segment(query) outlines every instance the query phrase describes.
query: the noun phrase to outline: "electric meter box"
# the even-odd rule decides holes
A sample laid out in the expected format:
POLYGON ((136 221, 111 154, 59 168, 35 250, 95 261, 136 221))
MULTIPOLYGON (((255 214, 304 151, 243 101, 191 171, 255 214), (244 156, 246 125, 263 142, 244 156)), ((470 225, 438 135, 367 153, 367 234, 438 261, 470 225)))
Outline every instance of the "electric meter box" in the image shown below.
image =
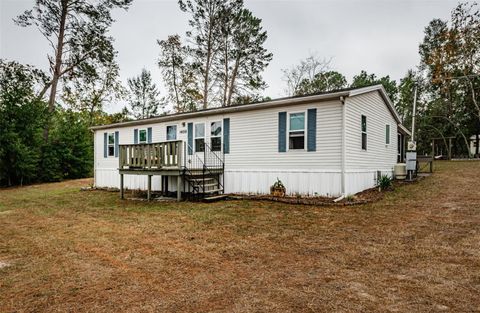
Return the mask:
POLYGON ((406 155, 406 170, 409 171, 415 171, 416 169, 417 153, 415 152, 407 152, 406 155))

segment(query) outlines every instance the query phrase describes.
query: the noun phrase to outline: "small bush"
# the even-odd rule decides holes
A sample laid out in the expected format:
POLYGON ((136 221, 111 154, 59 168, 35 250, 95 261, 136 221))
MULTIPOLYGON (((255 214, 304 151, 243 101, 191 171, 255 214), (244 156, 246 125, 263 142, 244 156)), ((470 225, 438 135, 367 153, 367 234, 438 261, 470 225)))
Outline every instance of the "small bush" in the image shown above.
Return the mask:
POLYGON ((285 196, 286 190, 285 186, 284 185, 281 180, 277 178, 277 181, 270 187, 270 191, 272 195, 277 196, 285 196))
POLYGON ((387 190, 391 188, 392 186, 392 179, 387 175, 382 175, 378 180, 378 186, 381 191, 387 190))

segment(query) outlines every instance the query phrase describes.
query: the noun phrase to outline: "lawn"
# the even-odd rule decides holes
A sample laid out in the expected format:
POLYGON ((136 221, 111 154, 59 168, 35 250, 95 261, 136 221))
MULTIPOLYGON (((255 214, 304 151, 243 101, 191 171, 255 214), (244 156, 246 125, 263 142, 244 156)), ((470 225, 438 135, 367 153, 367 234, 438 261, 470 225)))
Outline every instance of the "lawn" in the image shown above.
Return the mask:
POLYGON ((373 311, 382 312, 479 312, 480 302, 480 162, 436 162, 436 174, 415 184, 400 187, 386 194, 383 200, 368 205, 354 206, 319 207, 250 201, 229 201, 213 203, 154 203, 121 201, 117 193, 98 191, 80 192, 80 187, 89 184, 89 179, 0 190, 0 312, 330 312, 334 311, 347 312, 373 311))

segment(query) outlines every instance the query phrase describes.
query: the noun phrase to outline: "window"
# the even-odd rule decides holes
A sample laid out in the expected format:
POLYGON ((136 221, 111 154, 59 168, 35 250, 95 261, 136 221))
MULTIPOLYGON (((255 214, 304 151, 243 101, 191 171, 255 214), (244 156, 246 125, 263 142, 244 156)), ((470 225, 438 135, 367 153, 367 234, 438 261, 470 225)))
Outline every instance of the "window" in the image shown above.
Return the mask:
POLYGON ((390 125, 387 124, 386 127, 386 131, 385 136, 386 134, 386 138, 385 142, 387 146, 388 145, 390 144, 390 125))
POLYGON ((114 156, 115 154, 115 133, 109 133, 108 136, 108 156, 114 156))
POLYGON ((199 123, 201 124, 195 124, 195 152, 203 152, 205 148, 204 146, 205 140, 205 124, 203 123, 199 123))
POLYGON ((140 129, 138 135, 139 139, 138 137, 138 143, 147 143, 147 130, 145 129, 140 129))
POLYGON ((289 150, 301 149, 305 149, 305 113, 304 112, 300 113, 290 113, 289 118, 289 150))
POLYGON ((362 115, 361 118, 361 120, 362 140, 361 144, 362 150, 367 150, 367 120, 366 116, 362 115))
POLYGON ((221 147, 222 141, 221 137, 222 133, 222 124, 221 120, 216 122, 211 122, 211 147, 212 151, 221 151, 221 147))
POLYGON ((171 125, 166 127, 167 136, 167 140, 176 140, 177 138, 177 126, 175 125, 171 125))

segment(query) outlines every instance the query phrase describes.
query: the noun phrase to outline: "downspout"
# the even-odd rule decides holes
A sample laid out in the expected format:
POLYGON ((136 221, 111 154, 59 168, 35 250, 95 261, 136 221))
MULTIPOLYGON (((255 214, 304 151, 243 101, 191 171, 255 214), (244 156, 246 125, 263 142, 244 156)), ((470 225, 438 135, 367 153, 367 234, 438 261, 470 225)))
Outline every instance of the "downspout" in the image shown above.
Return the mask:
POLYGON ((334 202, 338 202, 345 198, 346 196, 346 181, 345 177, 346 161, 346 113, 345 98, 341 95, 340 100, 342 104, 342 124, 341 122, 342 128, 341 151, 341 196, 335 199, 334 202))

